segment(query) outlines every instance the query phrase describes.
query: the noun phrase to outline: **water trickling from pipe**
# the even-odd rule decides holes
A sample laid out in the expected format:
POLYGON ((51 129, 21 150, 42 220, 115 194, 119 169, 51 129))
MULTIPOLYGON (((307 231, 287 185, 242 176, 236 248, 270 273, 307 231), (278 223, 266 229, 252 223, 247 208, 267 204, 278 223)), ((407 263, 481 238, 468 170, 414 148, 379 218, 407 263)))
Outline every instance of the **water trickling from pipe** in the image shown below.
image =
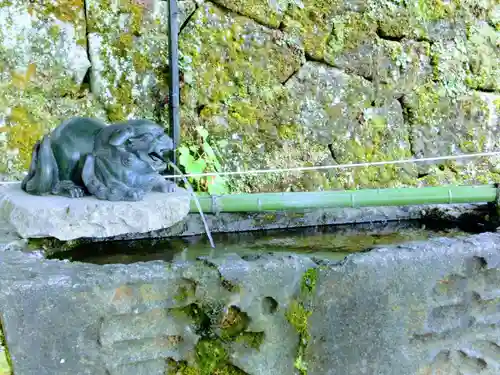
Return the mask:
POLYGON ((192 187, 192 186, 182 172, 175 164, 168 160, 168 164, 179 174, 185 183, 188 191, 189 191, 194 200, 204 225, 205 231, 209 240, 210 244, 212 248, 216 248, 207 222, 198 199, 192 187))

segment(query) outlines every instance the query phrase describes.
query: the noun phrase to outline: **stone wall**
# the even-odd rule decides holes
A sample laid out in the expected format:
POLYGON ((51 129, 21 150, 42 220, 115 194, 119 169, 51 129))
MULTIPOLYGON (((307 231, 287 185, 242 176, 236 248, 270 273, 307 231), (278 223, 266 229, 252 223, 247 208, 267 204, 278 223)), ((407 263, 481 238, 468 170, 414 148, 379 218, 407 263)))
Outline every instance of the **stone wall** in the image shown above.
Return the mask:
MULTIPOLYGON (((368 1, 282 0, 180 0, 180 23, 182 140, 194 156, 204 159, 196 168, 224 170, 287 167, 421 157, 498 149, 500 118, 500 7, 496 0, 434 1, 376 0, 368 1), (206 129, 210 148, 201 139, 206 129), (214 148, 221 166, 211 157, 214 148)), ((0 173, 11 178, 27 168, 32 144, 40 135, 70 115, 89 115, 113 121, 131 117, 145 117, 166 124, 168 66, 167 62, 166 3, 158 0, 0 0, 0 173)), ((451 162, 421 166, 390 166, 341 171, 276 174, 230 178, 227 182, 232 191, 304 190, 500 181, 499 158, 469 162, 451 162)))

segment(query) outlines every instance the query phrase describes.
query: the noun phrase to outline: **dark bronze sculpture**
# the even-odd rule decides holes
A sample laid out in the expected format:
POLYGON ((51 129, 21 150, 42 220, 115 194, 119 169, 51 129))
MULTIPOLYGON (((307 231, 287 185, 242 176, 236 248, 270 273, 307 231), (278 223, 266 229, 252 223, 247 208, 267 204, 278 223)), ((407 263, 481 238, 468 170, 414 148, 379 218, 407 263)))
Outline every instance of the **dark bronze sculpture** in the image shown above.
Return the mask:
POLYGON ((46 195, 50 194, 76 198, 91 194, 100 200, 119 201, 139 201, 150 191, 172 192, 176 190, 176 184, 165 179, 160 173, 166 169, 167 165, 163 155, 174 148, 172 139, 167 136, 161 126, 149 120, 132 120, 109 125, 96 119, 77 117, 64 122, 35 144, 28 174, 22 182, 22 189, 32 195, 46 195))

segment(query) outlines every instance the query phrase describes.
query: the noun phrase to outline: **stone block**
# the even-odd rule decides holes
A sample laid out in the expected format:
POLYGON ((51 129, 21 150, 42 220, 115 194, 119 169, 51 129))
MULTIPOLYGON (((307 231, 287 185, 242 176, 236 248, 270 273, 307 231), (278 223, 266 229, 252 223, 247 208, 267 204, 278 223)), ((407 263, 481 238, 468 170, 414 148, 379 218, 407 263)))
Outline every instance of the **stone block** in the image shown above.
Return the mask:
POLYGON ((78 0, 61 3, 57 0, 48 0, 44 3, 16 0, 0 2, 0 76, 2 80, 7 78, 12 70, 19 74, 25 73, 31 64, 43 76, 48 76, 53 80, 62 80, 70 77, 77 85, 81 84, 90 66, 90 62, 86 52, 86 27, 85 12, 83 7, 84 1, 78 0))
POLYGON ((68 240, 85 237, 109 237, 129 233, 147 232, 169 227, 184 219, 189 214, 190 194, 184 190, 174 193, 162 193, 152 192, 146 195, 142 201, 134 202, 119 202, 101 201, 93 197, 86 197, 77 199, 55 196, 33 196, 22 191, 19 184, 11 184, 0 188, 0 216, 23 238, 52 237, 62 240, 68 240))
POLYGON ((138 263, 129 266, 115 265, 104 266, 37 259, 20 252, 0 252, 0 317, 16 375, 59 375, 73 373, 85 375, 125 374, 165 375, 167 365, 180 368, 193 367, 202 353, 206 353, 205 360, 209 363, 213 360, 214 370, 229 369, 243 373, 265 375, 292 374, 298 334, 286 319, 286 307, 299 288, 304 271, 315 265, 310 259, 296 256, 275 257, 271 256, 246 261, 240 258, 228 258, 215 263, 200 260, 195 262, 180 262, 170 265, 163 262, 138 263))
POLYGON ((354 255, 338 266, 320 268, 317 274, 315 295, 311 299, 312 313, 309 319, 310 340, 305 355, 310 375, 357 374, 397 375, 450 374, 459 373, 492 375, 500 373, 500 350, 498 345, 500 337, 500 255, 498 242, 500 234, 486 234, 454 239, 442 238, 373 251, 366 255, 354 255))
MULTIPOLYGON (((410 145, 410 128, 404 120, 403 109, 399 101, 393 98, 384 98, 373 83, 358 76, 348 74, 344 71, 316 62, 309 61, 302 66, 298 72, 286 84, 287 89, 292 93, 293 101, 300 103, 299 110, 293 121, 305 129, 304 134, 315 143, 321 143, 325 149, 324 154, 331 153, 334 160, 331 164, 338 164, 387 160, 397 160, 411 158, 410 145)), ((400 184, 411 184, 418 175, 414 165, 408 164, 401 167, 392 165, 358 168, 315 173, 324 173, 328 178, 332 188, 345 188, 393 186, 400 184)))
POLYGON ((298 374, 328 375, 333 374, 416 375, 447 373, 492 375, 500 373, 499 327, 500 321, 500 233, 484 233, 478 235, 449 239, 442 238, 388 247, 350 256, 341 262, 313 261, 306 256, 273 254, 246 256, 227 255, 193 261, 155 262, 104 266, 48 260, 17 251, 0 251, 0 319, 16 375, 111 374, 136 374, 163 375, 168 367, 175 373, 189 373, 204 357, 214 370, 253 375, 298 374))

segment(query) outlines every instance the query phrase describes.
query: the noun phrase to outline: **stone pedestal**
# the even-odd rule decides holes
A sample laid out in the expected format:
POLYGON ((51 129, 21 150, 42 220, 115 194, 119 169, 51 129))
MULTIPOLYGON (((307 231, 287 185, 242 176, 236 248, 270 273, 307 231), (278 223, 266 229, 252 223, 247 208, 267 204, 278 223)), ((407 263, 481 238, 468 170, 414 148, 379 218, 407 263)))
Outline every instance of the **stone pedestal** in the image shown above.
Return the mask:
POLYGON ((175 193, 160 193, 154 192, 147 194, 144 200, 136 202, 118 202, 102 201, 93 197, 75 198, 70 198, 55 196, 35 196, 28 194, 21 190, 20 184, 11 184, 0 187, 0 219, 7 222, 21 237, 28 238, 54 237, 60 240, 69 240, 86 237, 103 238, 132 233, 142 233, 167 228, 184 219, 189 214, 190 200, 189 193, 183 189, 175 193))

